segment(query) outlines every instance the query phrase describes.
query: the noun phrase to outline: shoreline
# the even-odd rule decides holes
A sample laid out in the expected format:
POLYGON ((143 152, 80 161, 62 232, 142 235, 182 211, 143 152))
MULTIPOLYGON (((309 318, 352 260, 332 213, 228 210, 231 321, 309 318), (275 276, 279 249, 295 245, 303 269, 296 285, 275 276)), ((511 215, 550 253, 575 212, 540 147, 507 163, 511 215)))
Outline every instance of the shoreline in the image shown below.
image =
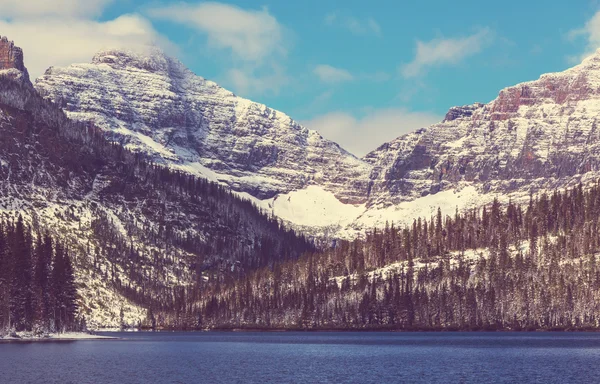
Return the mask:
POLYGON ((141 328, 134 331, 108 331, 98 330, 95 332, 138 332, 161 333, 181 332, 184 333, 207 332, 223 332, 227 333, 236 332, 253 332, 276 333, 296 332, 301 333, 336 332, 343 333, 347 332, 366 333, 471 333, 475 334, 480 333, 581 333, 595 333, 600 332, 599 328, 523 328, 519 329, 501 328, 473 328, 469 329, 451 328, 417 328, 409 329, 387 328, 316 328, 278 328, 242 327, 238 328, 231 327, 217 328, 183 329, 172 329, 168 328, 158 329, 149 329, 141 328))
POLYGON ((115 340, 120 339, 117 337, 100 335, 83 332, 68 332, 64 333, 58 334, 57 333, 40 336, 36 336, 28 334, 17 335, 17 337, 12 336, 0 337, 0 343, 17 342, 52 342, 69 341, 92 340, 115 340))

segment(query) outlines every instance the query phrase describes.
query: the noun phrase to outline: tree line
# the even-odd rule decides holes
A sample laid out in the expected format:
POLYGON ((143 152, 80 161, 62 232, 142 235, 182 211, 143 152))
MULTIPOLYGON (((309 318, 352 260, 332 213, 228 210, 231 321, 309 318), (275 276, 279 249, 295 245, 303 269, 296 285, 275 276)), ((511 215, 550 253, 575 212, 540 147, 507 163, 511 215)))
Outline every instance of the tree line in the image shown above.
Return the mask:
POLYGON ((151 311, 146 326, 194 329, 204 328, 397 329, 411 330, 420 329, 597 329, 600 325, 600 231, 600 183, 584 190, 582 185, 569 190, 532 197, 528 204, 500 203, 497 199, 485 207, 445 216, 439 211, 430 219, 417 219, 409 226, 398 228, 392 225, 370 231, 361 239, 338 242, 335 248, 320 252, 307 253, 300 259, 257 270, 234 282, 206 288, 201 297, 179 303, 175 310, 163 312, 151 311))
POLYGON ((33 233, 32 229, 24 223, 20 216, 16 221, 1 220, 0 225, 0 334, 4 335, 22 331, 29 331, 39 334, 50 332, 60 332, 85 329, 85 319, 77 317, 77 294, 72 263, 68 251, 48 234, 33 233))
MULTIPOLYGON (((195 284, 194 294, 200 294, 205 279, 215 284, 244 275, 248 271, 277 263, 282 260, 297 259, 303 253, 315 247, 303 236, 283 227, 279 221, 261 211, 251 202, 241 198, 219 184, 150 162, 143 153, 132 153, 121 144, 108 140, 103 132, 92 123, 81 123, 69 120, 58 106, 42 97, 30 86, 0 75, 0 110, 11 119, 0 127, 0 150, 6 163, 0 169, 0 192, 10 198, 17 190, 23 200, 45 197, 58 207, 51 220, 57 220, 53 236, 68 246, 75 268, 103 280, 109 289, 113 289, 133 304, 143 307, 173 308, 183 288, 195 284), (64 226, 68 223, 68 232, 59 232, 64 226), (92 217, 91 223, 81 218, 92 217)), ((24 208, 23 215, 33 222, 48 219, 41 203, 39 212, 34 208, 24 208)), ((93 309, 83 307, 83 299, 80 313, 87 313, 93 309)))

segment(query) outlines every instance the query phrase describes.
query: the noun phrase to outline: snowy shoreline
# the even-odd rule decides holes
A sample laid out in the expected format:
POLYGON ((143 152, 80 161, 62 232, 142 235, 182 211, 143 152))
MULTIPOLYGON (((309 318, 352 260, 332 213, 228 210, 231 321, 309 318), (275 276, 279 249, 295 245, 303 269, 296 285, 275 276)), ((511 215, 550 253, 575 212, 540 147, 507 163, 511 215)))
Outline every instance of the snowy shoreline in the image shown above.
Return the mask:
POLYGON ((5 342, 32 342, 63 341, 92 340, 113 340, 118 339, 117 337, 105 336, 87 333, 85 332, 68 332, 64 333, 57 333, 41 335, 34 335, 30 333, 18 333, 15 335, 8 335, 0 338, 0 343, 5 342))

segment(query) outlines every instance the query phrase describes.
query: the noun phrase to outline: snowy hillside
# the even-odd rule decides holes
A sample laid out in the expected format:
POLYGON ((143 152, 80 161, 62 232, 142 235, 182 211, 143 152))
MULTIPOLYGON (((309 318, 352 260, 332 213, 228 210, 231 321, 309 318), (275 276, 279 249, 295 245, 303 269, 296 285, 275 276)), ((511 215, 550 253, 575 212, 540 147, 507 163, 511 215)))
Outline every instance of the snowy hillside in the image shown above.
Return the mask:
POLYGON ((104 51, 96 55, 90 64, 75 64, 65 68, 51 68, 36 81, 36 87, 42 95, 60 105, 71 117, 81 121, 92 121, 103 129, 110 138, 147 155, 154 161, 226 184, 276 216, 311 233, 350 237, 372 226, 384 226, 386 222, 409 223, 418 215, 430 216, 439 204, 445 213, 490 202, 495 196, 522 201, 532 193, 566 187, 593 180, 600 175, 600 138, 596 123, 600 109, 600 52, 565 72, 542 75, 540 79, 504 89, 493 102, 451 108, 442 122, 400 137, 358 159, 314 132, 302 127, 285 114, 242 98, 192 73, 177 61, 152 48, 147 52, 104 51))
MULTIPOLYGON (((15 77, 21 62, 0 62, 0 106, 0 215, 10 221, 21 215, 26 226, 38 235, 48 231, 72 252, 79 296, 80 314, 85 315, 90 325, 118 327, 121 323, 136 325, 147 316, 147 308, 173 302, 174 298, 189 294, 185 289, 202 286, 205 281, 217 281, 278 260, 296 257, 313 247, 290 231, 282 230, 277 222, 263 215, 249 202, 232 195, 223 187, 189 175, 150 164, 119 146, 108 142, 100 130, 92 126, 76 123, 67 118, 60 108, 40 96, 29 82, 24 72, 15 77)), ((14 49, 13 45, 0 43, 0 58, 4 49, 14 49)))
POLYGON ((345 151, 335 144, 322 138, 318 133, 304 128, 283 113, 235 95, 212 82, 195 75, 175 59, 169 57, 156 48, 148 48, 147 52, 112 50, 99 52, 89 64, 75 64, 66 68, 51 68, 37 80, 36 87, 40 93, 61 106, 71 118, 81 121, 91 121, 105 130, 111 139, 122 143, 126 148, 148 155, 153 161, 219 180, 237 191, 246 192, 260 199, 269 198, 314 184, 319 184, 345 202, 363 200, 370 166, 345 151))

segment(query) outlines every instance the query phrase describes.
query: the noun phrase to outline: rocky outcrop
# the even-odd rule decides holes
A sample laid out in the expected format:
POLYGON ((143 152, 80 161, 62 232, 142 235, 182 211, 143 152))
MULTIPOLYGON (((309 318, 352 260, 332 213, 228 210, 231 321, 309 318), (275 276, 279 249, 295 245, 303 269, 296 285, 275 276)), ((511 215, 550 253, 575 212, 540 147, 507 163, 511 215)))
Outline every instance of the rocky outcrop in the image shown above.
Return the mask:
POLYGON ((473 112, 482 107, 483 107, 483 103, 475 103, 470 105, 460 106, 450 108, 444 118, 443 122, 447 122, 455 120, 459 118, 464 118, 472 116, 473 112))
POLYGON ((240 97, 210 81, 195 75, 176 60, 167 56, 157 48, 143 52, 109 50, 98 53, 89 64, 75 64, 66 68, 50 68, 36 83, 36 87, 42 95, 58 104, 73 118, 80 121, 92 121, 104 130, 113 140, 121 142, 126 148, 145 154, 155 161, 221 181, 237 191, 246 192, 260 199, 268 198, 313 184, 322 185, 344 202, 364 202, 368 185, 369 165, 363 162, 317 133, 302 126, 283 113, 240 97))
POLYGON ((23 80, 29 83, 30 82, 28 73, 24 63, 24 59, 23 50, 15 45, 13 41, 9 41, 7 37, 0 37, 0 74, 9 75, 13 77, 17 77, 22 76, 23 80))
MULTIPOLYGON (((411 221, 421 210, 403 211, 399 208, 412 201, 416 205, 440 192, 459 191, 468 188, 473 197, 468 204, 482 204, 497 195, 512 198, 570 185, 579 181, 600 176, 600 134, 596 125, 600 114, 600 52, 565 72, 542 75, 540 79, 503 89, 494 101, 451 108, 442 122, 410 133, 383 145, 363 158, 358 159, 318 134, 303 127, 283 113, 239 97, 211 82, 193 74, 180 63, 157 50, 142 53, 107 51, 99 53, 90 64, 76 64, 66 68, 52 68, 35 84, 41 94, 57 103, 74 119, 93 122, 104 129, 108 136, 133 150, 144 153, 154 161, 221 181, 236 190, 264 200, 266 209, 283 203, 276 197, 316 185, 345 204, 358 204, 361 214, 352 208, 340 225, 358 229, 391 221, 411 221)), ((447 212, 453 213, 457 205, 453 199, 432 200, 435 204, 447 205, 447 212)), ((323 217, 331 217, 328 204, 316 205, 323 217)), ((286 207, 283 211, 293 220, 299 210, 286 207)), ((305 217, 311 208, 306 201, 300 200, 305 217)), ((335 217, 346 215, 337 208, 335 217)))

